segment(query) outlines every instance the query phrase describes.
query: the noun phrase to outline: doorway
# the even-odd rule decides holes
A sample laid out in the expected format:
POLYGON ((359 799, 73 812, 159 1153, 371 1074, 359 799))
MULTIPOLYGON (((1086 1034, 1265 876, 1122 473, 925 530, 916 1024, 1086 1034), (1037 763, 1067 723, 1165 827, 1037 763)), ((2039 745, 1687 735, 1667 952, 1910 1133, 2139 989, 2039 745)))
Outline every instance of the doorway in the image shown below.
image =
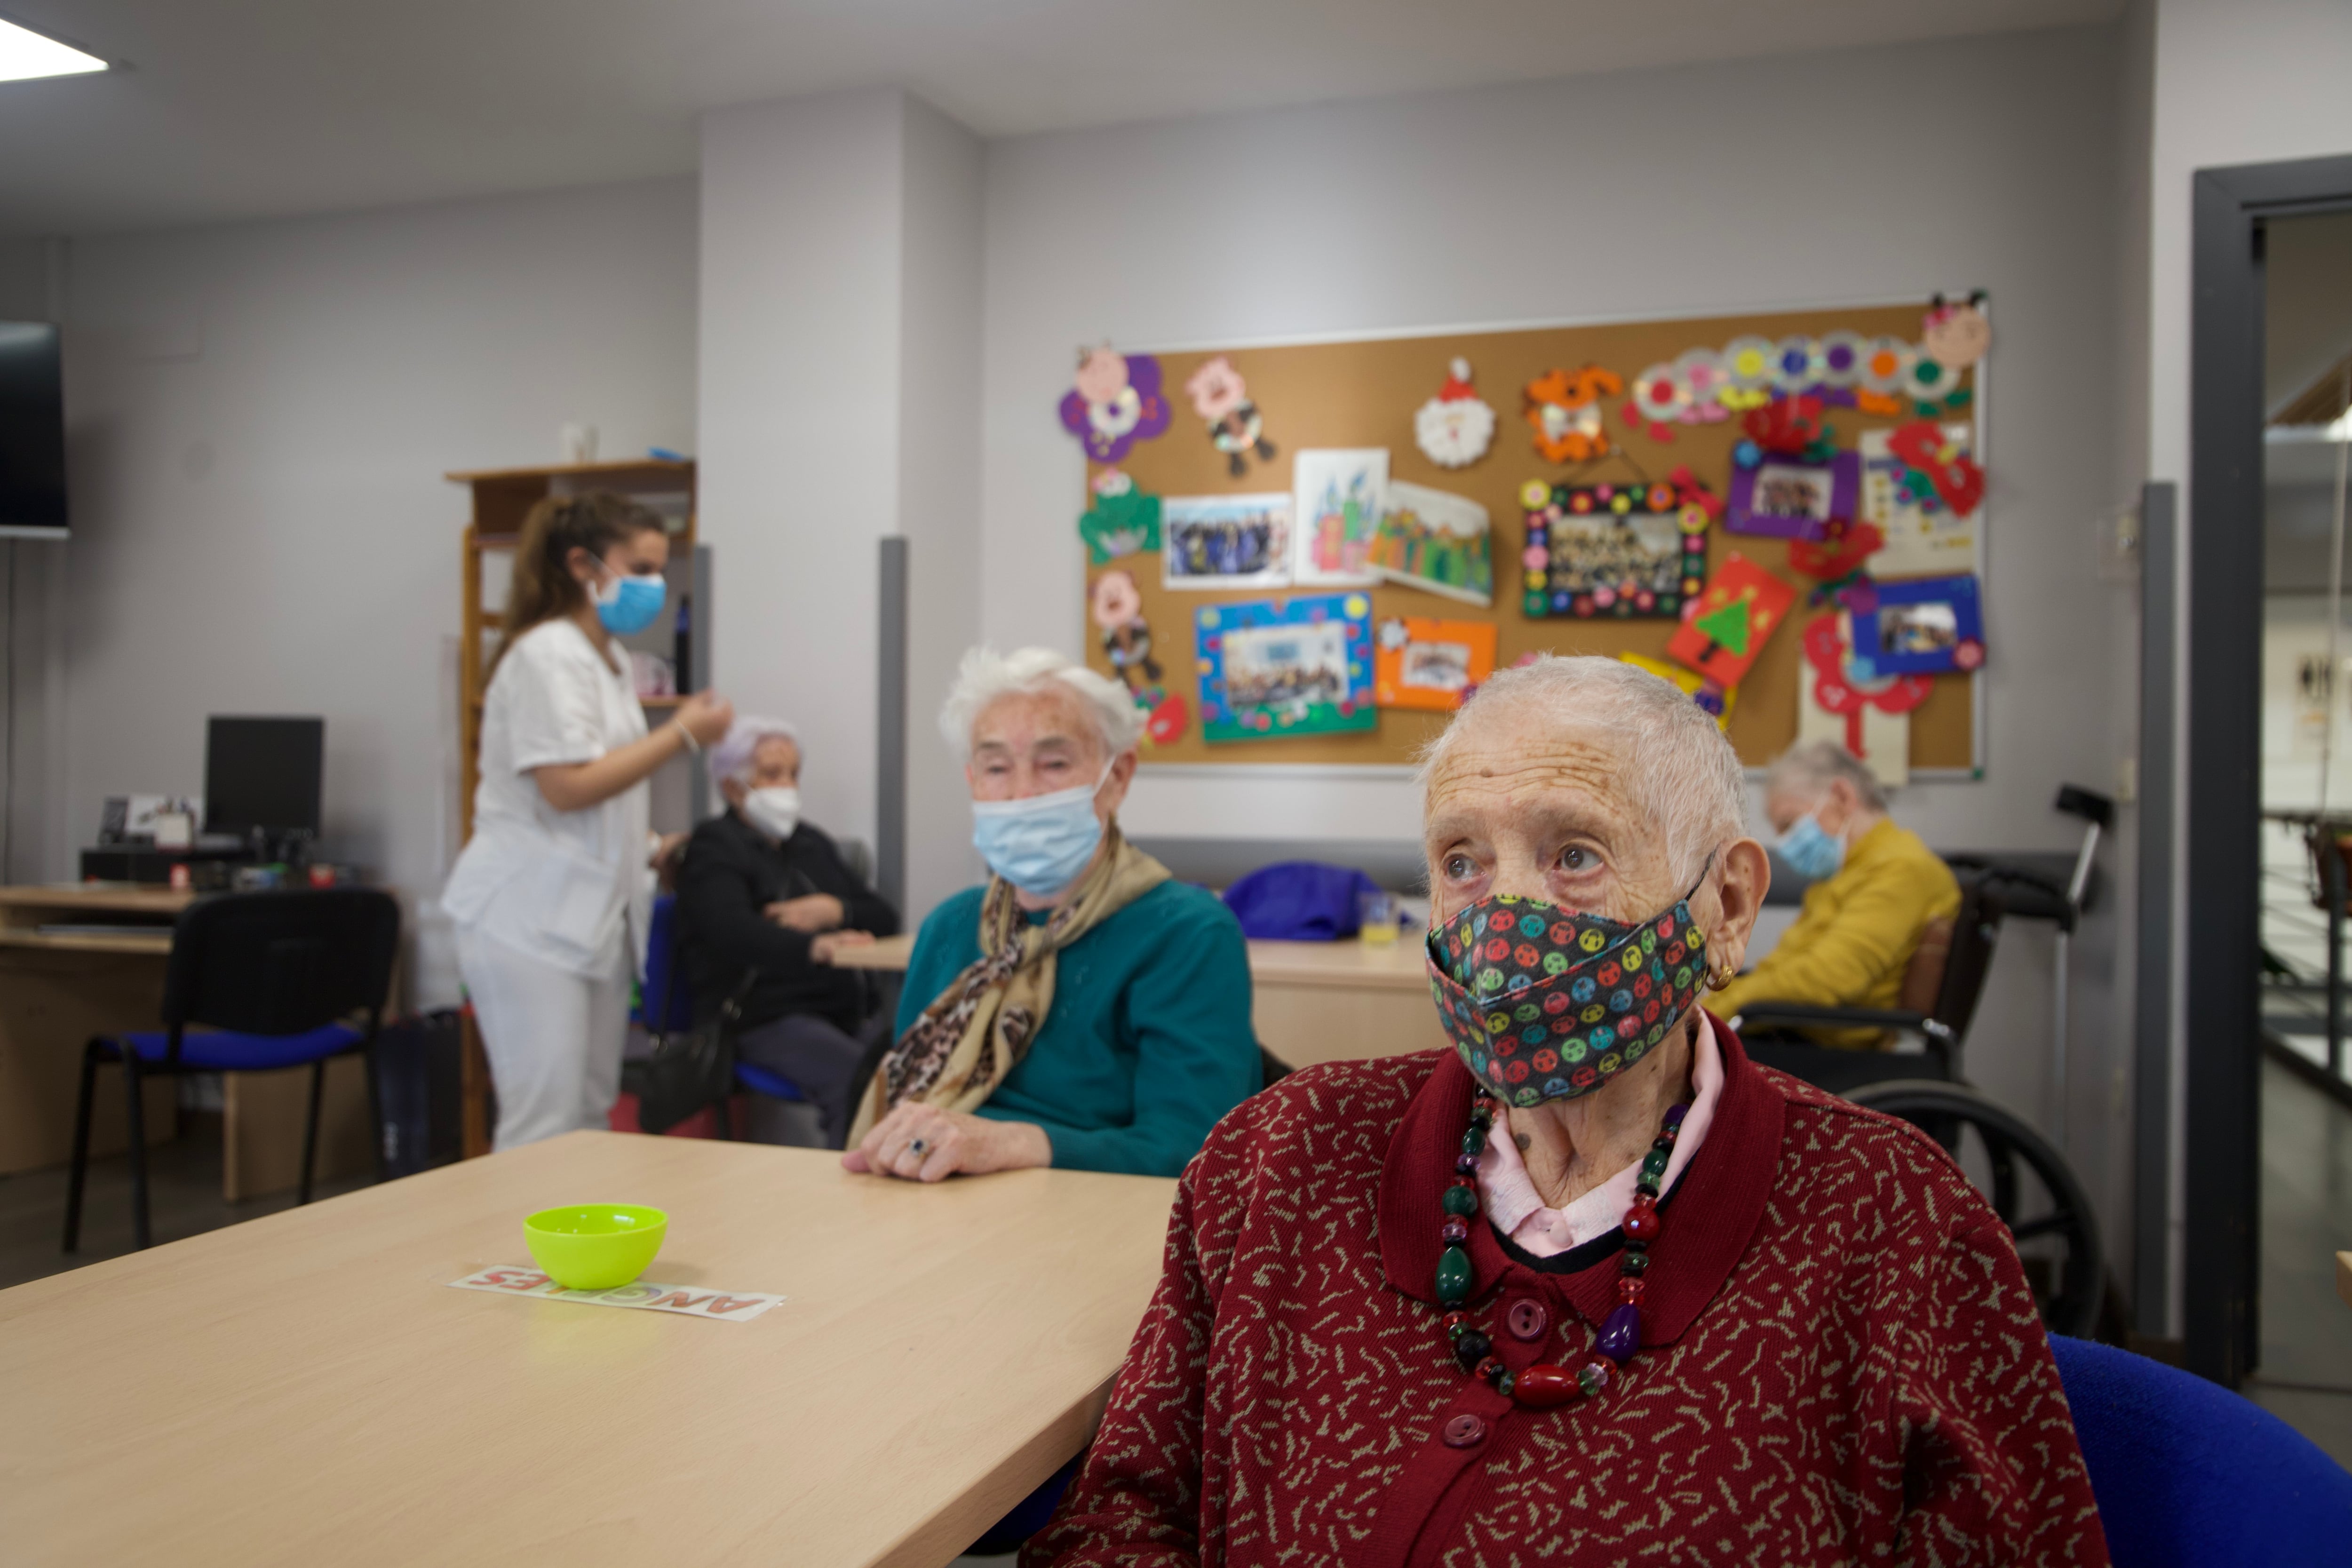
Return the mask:
POLYGON ((2189 634, 2183 695, 2182 1033, 2186 1042, 2184 1324, 2188 1365, 2271 1406, 2341 1460, 2352 1463, 2352 1305, 2335 1297, 2334 1252, 2352 1247, 2352 1047, 2342 1040, 2341 952, 2346 867, 2337 842, 2352 837, 2352 626, 2347 626, 2343 509, 2352 399, 2352 158, 2202 171, 2196 177, 2189 532, 2183 562, 2189 634))

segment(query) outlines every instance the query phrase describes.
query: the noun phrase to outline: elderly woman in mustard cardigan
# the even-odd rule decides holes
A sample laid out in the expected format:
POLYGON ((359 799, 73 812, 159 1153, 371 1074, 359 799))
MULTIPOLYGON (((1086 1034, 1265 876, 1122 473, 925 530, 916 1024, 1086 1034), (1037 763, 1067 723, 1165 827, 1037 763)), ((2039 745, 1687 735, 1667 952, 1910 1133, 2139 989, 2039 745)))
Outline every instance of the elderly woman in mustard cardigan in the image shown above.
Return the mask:
POLYGON ((1433 900, 1428 968, 1452 1051, 1308 1068, 1226 1116, 1181 1182, 1161 1279, 1077 1480, 1024 1559, 1030 1568, 1158 1564, 1595 1564, 2105 1563, 2104 1536, 2054 1365, 2007 1231, 1941 1149, 1916 1131, 1748 1062, 1736 1036, 1698 1005, 1706 985, 1737 971, 1769 871, 1745 827, 1742 771, 1714 723, 1669 684, 1610 659, 1547 658, 1482 686, 1427 760, 1423 831, 1433 900))

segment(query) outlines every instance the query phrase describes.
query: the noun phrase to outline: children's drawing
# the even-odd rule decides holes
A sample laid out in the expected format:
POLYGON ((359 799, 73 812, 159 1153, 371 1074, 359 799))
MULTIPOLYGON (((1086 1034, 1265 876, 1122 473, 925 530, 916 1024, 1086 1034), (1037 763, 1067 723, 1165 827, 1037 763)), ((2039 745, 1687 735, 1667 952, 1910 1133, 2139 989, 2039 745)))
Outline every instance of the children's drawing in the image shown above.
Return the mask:
POLYGON ((1489 519, 1485 508, 1466 498, 1394 479, 1387 486, 1387 501, 1366 559, 1370 568, 1389 582, 1480 605, 1492 605, 1494 584, 1489 519))
POLYGON ((1369 585, 1380 579, 1369 563, 1373 540, 1387 503, 1389 456, 1384 448, 1299 450, 1294 468, 1294 580, 1301 585, 1369 585))

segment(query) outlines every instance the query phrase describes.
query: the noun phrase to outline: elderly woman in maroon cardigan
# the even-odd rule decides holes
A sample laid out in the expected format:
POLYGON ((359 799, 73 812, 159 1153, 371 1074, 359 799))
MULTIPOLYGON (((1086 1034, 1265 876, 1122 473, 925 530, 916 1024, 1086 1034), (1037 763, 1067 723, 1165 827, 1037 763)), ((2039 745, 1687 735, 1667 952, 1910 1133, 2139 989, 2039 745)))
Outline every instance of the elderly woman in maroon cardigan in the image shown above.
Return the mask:
POLYGON ((1769 877, 1764 851, 1746 835, 1742 772, 1714 724, 1671 685, 1613 660, 1553 658, 1495 676, 1433 748, 1424 771, 1433 990, 1454 1051, 1302 1070, 1228 1114, 1182 1177, 1162 1276, 1079 1477, 1025 1564, 1620 1564, 2105 1563, 2097 1511, 2046 1341, 2007 1231, 1942 1151, 1916 1131, 1754 1065, 1697 999, 1738 969, 1769 877))

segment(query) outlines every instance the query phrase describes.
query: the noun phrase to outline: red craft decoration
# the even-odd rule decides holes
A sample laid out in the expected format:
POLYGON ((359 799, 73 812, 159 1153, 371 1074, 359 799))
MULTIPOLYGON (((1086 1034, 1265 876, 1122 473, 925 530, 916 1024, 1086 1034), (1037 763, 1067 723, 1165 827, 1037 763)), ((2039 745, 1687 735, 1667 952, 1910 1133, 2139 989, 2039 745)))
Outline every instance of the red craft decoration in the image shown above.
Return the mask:
POLYGON ((1727 689, 1740 680, 1787 614, 1796 596, 1795 588, 1735 552, 1713 573, 1703 594, 1685 605, 1685 619, 1664 647, 1667 655, 1727 689))
POLYGON ((1792 569, 1825 582, 1843 577, 1854 571, 1885 543, 1882 531, 1874 523, 1832 518, 1828 524, 1825 538, 1818 542, 1796 540, 1790 544, 1789 558, 1792 569))
POLYGON ((1941 431, 1933 420, 1919 420, 1897 427, 1888 437, 1889 451, 1910 468, 1927 475, 1937 495, 1957 517, 1972 515, 1982 498, 1985 482, 1984 472, 1972 458, 1946 444, 1941 431))
POLYGON ((1675 488, 1681 506, 1696 505, 1702 509, 1711 522, 1720 521, 1725 507, 1724 499, 1717 495, 1685 466, 1678 466, 1668 475, 1668 482, 1675 488))
POLYGON ((1743 416, 1743 430, 1767 453, 1798 457, 1823 437, 1822 401, 1816 396, 1782 396, 1743 416))
POLYGON ((1839 628, 1839 614, 1832 612, 1820 616, 1808 624, 1802 637, 1803 656, 1814 673, 1814 700, 1825 710, 1844 719, 1846 750, 1859 758, 1863 752, 1863 711, 1867 705, 1891 714, 1910 712, 1923 703, 1932 689, 1928 677, 1902 676, 1890 679, 1883 687, 1866 692, 1850 684, 1845 672, 1847 647, 1839 628))
POLYGON ((1182 737, 1189 726, 1189 708, 1182 695, 1171 694, 1150 710, 1144 731, 1152 742, 1159 745, 1171 744, 1182 737))

